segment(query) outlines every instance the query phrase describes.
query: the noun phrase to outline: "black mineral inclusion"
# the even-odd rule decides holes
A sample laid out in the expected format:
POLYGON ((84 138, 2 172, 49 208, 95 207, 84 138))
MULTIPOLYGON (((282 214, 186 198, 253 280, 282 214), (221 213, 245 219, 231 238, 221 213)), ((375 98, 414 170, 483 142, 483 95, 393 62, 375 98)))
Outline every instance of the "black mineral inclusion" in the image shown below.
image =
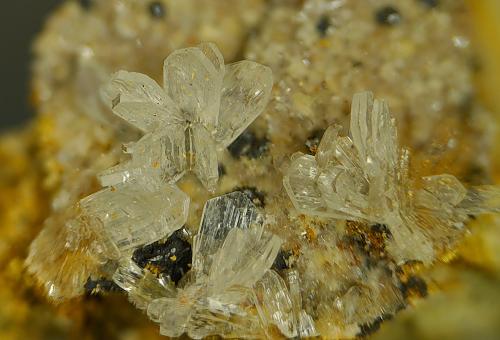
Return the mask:
POLYGON ((192 250, 191 245, 183 236, 183 231, 182 229, 175 232, 165 241, 158 241, 142 247, 135 250, 132 257, 133 261, 138 265, 143 268, 149 265, 157 269, 161 276, 168 276, 176 285, 180 280, 191 268, 192 256, 192 250))

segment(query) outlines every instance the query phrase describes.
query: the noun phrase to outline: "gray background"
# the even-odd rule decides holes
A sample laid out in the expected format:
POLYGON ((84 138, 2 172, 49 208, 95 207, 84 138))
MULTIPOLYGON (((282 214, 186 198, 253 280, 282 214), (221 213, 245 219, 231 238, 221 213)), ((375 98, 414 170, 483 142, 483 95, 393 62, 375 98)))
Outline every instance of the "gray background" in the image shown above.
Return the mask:
POLYGON ((37 32, 41 30, 46 17, 62 0, 1 0, 0 14, 0 42, 1 46, 0 51, 0 130, 4 130, 9 127, 22 125, 29 117, 33 115, 33 111, 28 102, 31 49, 31 43, 37 32))

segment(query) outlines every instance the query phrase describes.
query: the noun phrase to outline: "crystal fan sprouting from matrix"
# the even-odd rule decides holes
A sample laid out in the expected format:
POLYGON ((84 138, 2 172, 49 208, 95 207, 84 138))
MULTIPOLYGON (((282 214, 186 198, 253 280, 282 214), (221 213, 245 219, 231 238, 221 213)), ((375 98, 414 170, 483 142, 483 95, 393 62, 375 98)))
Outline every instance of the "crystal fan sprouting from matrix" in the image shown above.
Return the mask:
POLYGON ((409 177, 409 151, 399 147, 394 119, 390 115, 387 103, 382 100, 374 100, 371 93, 366 92, 354 95, 351 112, 350 136, 339 136, 341 126, 330 126, 324 133, 315 156, 299 154, 292 155, 292 163, 284 178, 284 185, 295 207, 303 213, 331 218, 387 225, 392 236, 387 246, 392 257, 399 263, 415 260, 430 264, 435 258, 435 251, 449 248, 464 230, 464 222, 472 215, 499 210, 500 189, 491 186, 473 187, 467 190, 453 175, 444 174, 415 179, 409 177))
POLYGON ((399 146, 395 121, 385 100, 374 100, 370 92, 353 94, 349 135, 343 136, 341 126, 328 126, 314 155, 296 153, 281 167, 283 187, 276 197, 267 197, 270 206, 254 203, 259 194, 247 188, 224 194, 219 192, 219 157, 267 107, 273 86, 271 69, 255 62, 243 61, 226 65, 215 44, 203 43, 198 46, 175 51, 164 61, 163 88, 146 75, 123 71, 114 74, 101 91, 102 100, 116 115, 140 130, 143 135, 138 141, 124 145, 126 160, 97 175, 104 188, 82 199, 76 204, 48 219, 43 230, 31 246, 27 262, 28 270, 44 285, 49 298, 60 301, 83 294, 86 282, 93 277, 105 277, 127 294, 130 300, 160 326, 161 334, 172 337, 186 334, 195 339, 213 335, 235 338, 311 337, 336 335, 348 338, 359 333, 362 325, 401 309, 405 303, 395 269, 406 263, 419 262, 430 265, 444 252, 452 248, 465 232, 467 219, 478 214, 499 211, 500 189, 491 186, 465 187, 452 175, 444 174, 422 177, 412 176, 409 151, 399 146), (180 188, 188 172, 193 172, 197 179, 193 184, 217 195, 205 201, 199 229, 193 234, 186 226, 193 198, 180 188), (377 256, 353 246, 353 229, 360 238, 376 237, 378 248, 377 256), (322 235, 297 240, 293 229, 303 222, 322 227, 322 235), (160 267, 152 264, 165 258, 160 267))

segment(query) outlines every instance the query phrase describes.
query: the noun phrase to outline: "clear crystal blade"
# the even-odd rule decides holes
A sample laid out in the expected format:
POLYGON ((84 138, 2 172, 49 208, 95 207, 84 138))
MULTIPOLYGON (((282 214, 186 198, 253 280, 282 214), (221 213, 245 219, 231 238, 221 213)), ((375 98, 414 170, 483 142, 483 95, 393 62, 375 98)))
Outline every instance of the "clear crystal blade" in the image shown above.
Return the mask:
POLYGON ((316 159, 320 167, 334 166, 338 164, 339 162, 336 155, 337 143, 338 138, 341 127, 337 125, 332 125, 326 129, 319 144, 318 149, 316 156, 316 159))
POLYGON ((255 286, 256 294, 260 298, 256 305, 260 317, 265 327, 269 327, 270 323, 276 325, 282 334, 288 338, 292 338, 297 336, 297 329, 293 313, 293 307, 289 292, 285 282, 274 270, 268 270, 261 280, 257 282, 255 286))
POLYGON ((145 135, 129 149, 132 159, 99 173, 98 177, 103 186, 108 186, 120 184, 133 180, 149 187, 156 187, 162 183, 172 183, 176 181, 187 171, 186 148, 185 140, 186 136, 184 125, 170 124, 172 125, 166 125, 154 132, 145 135))
POLYGON ((473 214, 471 215, 486 213, 496 213, 500 212, 500 189, 496 186, 486 186, 478 186, 470 188, 467 192, 466 196, 463 201, 459 204, 458 208, 467 214, 473 214))
POLYGON ((161 124, 170 121, 175 121, 179 119, 179 111, 176 105, 167 96, 163 90, 154 80, 143 74, 123 71, 119 71, 111 78, 110 82, 101 89, 101 95, 104 101, 113 111, 118 116, 145 132, 152 131, 161 124))
POLYGON ((222 246, 214 256, 209 276, 209 294, 214 295, 223 291, 228 287, 239 286, 251 288, 255 282, 259 280, 272 265, 280 248, 282 242, 277 236, 262 231, 262 226, 254 226, 248 229, 234 229, 230 230, 222 246))
POLYGON ((80 205, 85 215, 91 216, 98 221, 98 225, 93 226, 106 235, 109 240, 123 253, 131 251, 139 245, 150 243, 167 236, 184 225, 187 217, 189 202, 189 197, 175 186, 171 185, 166 185, 156 191, 151 191, 134 182, 130 182, 114 187, 104 189, 81 200, 80 205))
POLYGON ((131 260, 127 260, 120 263, 120 265, 114 274, 112 278, 115 283, 121 288, 127 292, 131 292, 138 285, 139 281, 143 278, 145 273, 142 268, 141 268, 131 260))
POLYGON ((295 208, 301 212, 308 214, 313 213, 320 213, 325 212, 326 206, 321 193, 317 186, 316 182, 319 175, 319 170, 315 158, 312 156, 298 153, 292 156, 293 160, 284 177, 283 182, 285 188, 295 208))
POLYGON ((225 70, 225 66, 223 57, 221 53, 217 47, 214 43, 205 42, 198 44, 198 47, 203 53, 211 62, 216 70, 222 74, 224 74, 225 70))
POLYGON ((430 176, 422 178, 423 182, 423 189, 418 192, 417 200, 417 204, 430 209, 448 209, 457 205, 465 198, 467 191, 457 178, 451 175, 444 174, 442 175, 430 176))
POLYGON ((269 100, 273 84, 272 70, 266 66, 250 61, 242 61, 235 63, 226 65, 226 73, 224 78, 220 108, 219 124, 217 128, 216 141, 224 147, 228 146, 240 135, 242 131, 248 127, 265 108, 269 100))
POLYGON ((156 276, 148 271, 141 268, 129 258, 120 262, 119 266, 113 275, 112 279, 116 284, 127 292, 130 301, 133 302, 136 307, 143 310, 147 308, 151 302, 159 298, 174 297, 176 292, 175 286, 162 284, 156 276))
POLYGON ((360 155, 362 161, 366 160, 366 152, 372 127, 368 126, 371 122, 369 118, 373 107, 373 94, 370 92, 363 92, 361 93, 354 94, 351 106, 351 119, 350 132, 354 144, 360 155))
POLYGON ((190 316, 190 321, 187 330, 188 335, 193 338, 198 339, 205 338, 211 335, 217 335, 224 338, 251 339, 262 339, 263 335, 258 317, 255 315, 251 301, 252 292, 250 290, 235 287, 229 294, 229 298, 225 296, 210 297, 199 299, 194 307, 194 311, 190 316), (231 299, 237 297, 235 301, 231 299))
POLYGON ((166 92, 178 106, 185 115, 185 119, 191 122, 199 122, 206 126, 208 130, 212 132, 216 128, 218 120, 220 99, 220 93, 222 85, 223 69, 217 69, 214 64, 217 56, 216 52, 204 45, 204 49, 208 56, 199 48, 188 48, 175 51, 166 58, 164 65, 164 87, 166 92))
POLYGON ((399 148, 397 137, 397 130, 394 118, 391 116, 387 102, 384 100, 375 99, 373 106, 373 111, 371 115, 371 126, 372 130, 371 135, 371 140, 369 144, 369 155, 372 160, 376 160, 380 165, 392 172, 398 164, 399 148))
POLYGON ((193 247, 193 270, 198 274, 203 274, 208 275, 211 269, 213 257, 223 244, 230 230, 235 228, 246 229, 255 224, 260 225, 262 222, 262 218, 254 204, 250 200, 247 195, 241 192, 234 192, 229 194, 224 195, 208 200, 205 205, 198 235, 195 236, 193 247))
POLYGON ((187 170, 187 162, 186 136, 185 127, 180 124, 170 124, 165 126, 153 133, 144 137, 138 143, 134 145, 132 156, 134 164, 142 164, 145 169, 150 173, 157 173, 163 182, 176 182, 187 170))
POLYGON ((150 319, 156 322, 160 323, 160 334, 166 336, 175 338, 179 337, 186 332, 189 320, 189 316, 192 311, 192 306, 195 302, 192 297, 185 296, 183 299, 179 298, 162 298, 154 300, 150 303, 147 309, 147 313, 150 319))
POLYGON ((218 180, 218 162, 215 141, 209 133, 203 126, 197 124, 192 127, 193 141, 192 149, 191 151, 194 157, 193 167, 192 169, 205 188, 210 192, 214 192, 216 188, 218 180))
POLYGON ((319 334, 316 328, 313 320, 311 316, 307 314, 305 310, 303 310, 302 305, 302 298, 300 288, 300 279, 297 270, 289 270, 286 274, 286 278, 289 286, 290 298, 292 302, 292 306, 294 321, 296 325, 297 331, 300 337, 309 337, 318 336, 319 334))
POLYGON ((140 171, 137 167, 132 161, 125 161, 103 171, 98 174, 97 176, 102 186, 105 187, 121 184, 132 180, 138 177, 140 171))

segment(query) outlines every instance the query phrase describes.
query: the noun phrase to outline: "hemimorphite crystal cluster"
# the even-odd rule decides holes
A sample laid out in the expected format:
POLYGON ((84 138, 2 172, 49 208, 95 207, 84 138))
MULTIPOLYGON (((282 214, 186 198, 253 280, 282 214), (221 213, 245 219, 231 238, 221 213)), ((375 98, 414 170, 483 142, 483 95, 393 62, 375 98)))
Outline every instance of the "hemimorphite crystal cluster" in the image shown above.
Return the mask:
MULTIPOLYGON (((413 291, 426 292, 427 270, 416 261, 400 260, 399 253, 406 259, 435 253, 424 258, 450 259, 450 253, 465 254, 450 245, 470 226, 457 218, 433 220, 439 209, 455 211, 465 200, 485 201, 485 191, 464 187, 452 176, 421 177, 448 171, 464 182, 487 183, 492 120, 480 108, 471 79, 475 69, 471 57, 463 1, 428 2, 403 0, 387 5, 375 2, 317 0, 291 1, 234 0, 229 7, 225 1, 174 0, 67 1, 51 18, 35 47, 32 99, 39 114, 34 135, 30 134, 24 158, 34 178, 23 172, 11 179, 12 162, 7 161, 7 186, 2 247, 5 304, 2 312, 6 327, 0 333, 23 328, 30 336, 45 331, 52 337, 61 327, 81 336, 97 330, 84 324, 43 316, 44 322, 32 322, 53 308, 29 308, 30 313, 14 313, 19 299, 33 306, 32 294, 22 294, 27 287, 15 278, 22 275, 18 268, 40 219, 49 216, 29 255, 29 267, 53 299, 64 299, 84 293, 108 295, 109 286, 123 294, 124 289, 134 304, 156 320, 141 330, 131 309, 125 312, 122 299, 84 299, 73 306, 78 315, 88 303, 106 308, 111 313, 90 313, 90 324, 114 323, 96 331, 103 337, 157 333, 158 324, 164 334, 219 334, 229 337, 305 337, 319 333, 326 339, 365 336, 412 301, 413 291), (116 70, 135 70, 160 82, 144 79, 145 98, 155 93, 150 84, 179 106, 163 84, 160 63, 173 51, 205 40, 217 42, 227 62, 241 55, 272 67, 275 80, 272 101, 261 118, 225 150, 216 150, 221 179, 217 185, 216 196, 239 189, 248 195, 266 216, 263 234, 280 236, 282 245, 274 264, 252 287, 235 293, 242 303, 232 298, 218 299, 239 288, 229 284, 215 294, 206 287, 222 279, 216 276, 195 279, 195 256, 211 274, 214 262, 198 254, 192 239, 206 239, 198 229, 202 208, 211 194, 195 181, 183 180, 179 185, 190 197, 190 214, 186 227, 149 244, 184 223, 188 197, 174 185, 183 172, 196 171, 196 155, 178 151, 182 171, 157 161, 157 145, 195 135, 192 127, 208 125, 193 120, 181 111, 180 133, 157 134, 158 126, 151 115, 151 130, 133 126, 150 112, 125 106, 127 93, 111 83, 103 106, 98 89, 116 70), (325 128, 334 122, 348 126, 351 94, 362 88, 371 89, 387 100, 397 120, 401 144, 412 148, 409 181, 393 185, 410 197, 368 213, 362 203, 366 185, 343 196, 331 210, 344 213, 337 217, 309 209, 295 209, 282 187, 282 171, 290 164, 288 156, 301 149, 314 155, 325 128), (399 209, 402 219, 423 221, 419 225, 408 224, 408 238, 401 244, 400 227, 385 218, 399 209), (131 160, 99 176, 106 189, 100 190, 95 175, 117 163, 120 158, 131 160), (116 110, 131 110, 131 124, 111 113, 114 105, 116 110), (397 14, 401 21, 387 23, 379 13, 397 14), (351 216, 354 202, 369 217, 351 216), (29 212, 35 209, 41 213, 30 221, 29 212), (32 150, 39 150, 38 162, 33 162, 32 150), (49 196, 53 204, 49 210, 43 203, 49 196), (447 199, 435 200, 436 193, 443 193, 447 199), (428 202, 429 208, 416 206, 416 202, 428 202), (135 321, 131 325, 114 324, 126 320, 135 321), (39 187, 42 182, 44 192, 33 194, 39 187), (119 322, 112 310, 120 310, 119 322), (448 222, 459 221, 451 229, 448 222)), ((257 243, 254 230, 261 230, 260 216, 249 228, 243 228, 257 211, 234 194, 209 201, 202 221, 207 226, 223 224, 238 230, 206 240, 214 254, 226 248, 235 258, 239 250, 225 243, 248 238, 257 243)), ((495 224, 488 218, 470 216, 471 234, 481 235, 481 246, 467 245, 468 259, 483 265, 496 257, 482 252, 487 249, 494 254, 495 236, 474 228, 477 223, 494 231, 495 224)), ((148 107, 162 115, 174 106, 154 104, 148 107)), ((335 175, 335 185, 352 188, 345 176, 335 175)), ((342 191, 339 186, 327 186, 323 194, 342 191)), ((9 144, 5 151, 20 156, 19 149, 9 144)), ((113 79, 126 79, 130 73, 120 72, 113 79)), ((215 271, 223 277, 232 277, 229 271, 215 271)), ((231 262, 221 258, 226 268, 234 269, 231 262)), ((201 65, 207 74, 214 74, 213 68, 201 65)), ((369 175, 369 189, 378 177, 369 175)), ((130 82, 139 82, 140 75, 132 75, 130 82)), ((213 175, 204 181, 214 183, 213 175)))
POLYGON ((271 269, 282 242, 278 237, 266 231, 264 217, 247 196, 241 192, 235 192, 207 200, 198 234, 194 238, 192 269, 186 278, 175 288, 170 284, 152 276, 130 261, 120 268, 112 279, 128 293, 130 298, 139 308, 147 310, 148 316, 154 321, 159 323, 161 334, 172 337, 178 337, 185 333, 197 339, 212 335, 243 338, 261 338, 266 337, 270 325, 275 325, 286 337, 307 336, 317 335, 313 320, 302 308, 298 278, 296 271, 288 272, 290 291, 284 279, 271 269))
POLYGON ((218 177, 217 148, 226 147, 261 113, 268 101, 273 83, 271 69, 248 60, 225 66, 221 53, 214 44, 206 43, 199 46, 176 51, 165 60, 165 80, 163 90, 150 78, 141 74, 122 71, 117 73, 103 89, 103 96, 115 113, 146 133, 137 143, 127 144, 127 152, 132 153, 132 159, 103 172, 99 176, 101 183, 105 188, 80 200, 76 206, 69 207, 64 215, 67 221, 54 223, 48 219, 46 228, 52 232, 42 232, 37 240, 33 242, 27 262, 30 269, 45 285, 49 296, 57 300, 73 297, 82 293, 84 278, 92 272, 90 268, 81 275, 72 276, 58 269, 47 274, 48 259, 64 258, 70 252, 84 252, 94 267, 104 266, 109 261, 122 262, 129 258, 137 247, 165 238, 184 225, 188 217, 189 197, 176 186, 175 182, 188 170, 193 170, 207 189, 214 191, 218 177), (64 246, 54 249, 49 257, 39 257, 46 252, 47 235, 53 235, 59 223, 64 246))
POLYGON ((102 98, 115 114, 140 130, 143 135, 138 141, 124 145, 129 159, 100 173, 97 177, 105 188, 84 198, 61 215, 61 220, 48 220, 45 228, 32 245, 27 262, 30 270, 44 283, 49 296, 58 301, 82 294, 85 280, 97 272, 103 273, 126 292, 130 300, 160 326, 160 333, 173 338, 185 334, 195 339, 213 335, 236 338, 271 338, 277 332, 288 338, 318 336, 320 332, 316 321, 326 310, 335 312, 333 327, 340 336, 359 329, 360 320, 373 320, 380 311, 393 311, 401 301, 393 271, 394 266, 410 261, 432 262, 439 251, 450 246, 462 233, 469 215, 498 210, 499 189, 489 186, 466 188, 454 177, 447 174, 414 179, 410 174, 409 151, 398 146, 397 129, 386 103, 367 92, 356 94, 352 102, 350 136, 340 136, 340 126, 331 126, 325 132, 315 155, 294 154, 283 178, 284 189, 300 214, 370 225, 386 226, 391 236, 379 242, 386 243, 389 256, 370 270, 360 266, 354 275, 351 268, 362 254, 351 248, 350 241, 334 229, 325 231, 317 253, 309 243, 295 250, 295 256, 320 256, 311 267, 318 269, 325 254, 332 254, 342 268, 327 270, 329 278, 339 275, 338 282, 302 285, 298 268, 272 269, 278 253, 286 241, 272 233, 285 225, 275 225, 280 222, 296 225, 289 217, 279 218, 256 207, 246 193, 238 191, 213 198, 206 202, 198 232, 193 238, 190 270, 175 282, 167 275, 160 275, 134 261, 133 252, 143 246, 166 238, 184 226, 188 217, 190 199, 175 183, 188 171, 194 172, 203 187, 214 193, 218 182, 218 153, 236 139, 264 109, 269 99, 273 83, 270 68, 247 60, 225 66, 222 56, 214 44, 205 43, 198 46, 175 51, 165 60, 163 88, 144 74, 120 71, 102 88, 102 98), (357 286, 357 277, 369 277, 371 281, 364 288, 357 286), (336 306, 313 306, 322 303, 321 297, 336 301, 336 306), (372 294, 378 294, 381 306, 369 306, 372 294), (82 260, 84 265, 78 273, 69 269, 82 260), (55 261, 63 261, 61 268, 46 269, 55 261), (58 239, 55 249, 46 248, 52 238, 58 239), (304 287, 325 287, 323 291, 307 291, 304 287), (370 314, 365 318, 357 318, 359 313, 370 314), (343 284, 352 284, 345 292, 343 284))
POLYGON ((269 99, 273 82, 271 70, 267 67, 250 61, 244 61, 226 65, 220 52, 214 44, 204 43, 196 47, 175 51, 165 60, 163 89, 153 80, 142 74, 121 71, 114 75, 111 81, 103 90, 103 96, 115 114, 124 119, 145 133, 144 137, 126 150, 132 155, 131 160, 107 171, 100 176, 104 185, 112 185, 126 181, 130 178, 141 179, 157 178, 165 182, 177 181, 187 171, 193 171, 205 187, 211 191, 215 190, 218 179, 217 149, 224 148, 233 142, 241 133, 263 110, 269 99))
POLYGON ((499 189, 491 186, 474 187, 467 189, 452 175, 446 174, 414 179, 409 174, 409 150, 399 148, 396 127, 386 102, 382 100, 375 100, 370 92, 355 94, 352 102, 350 136, 339 136, 341 126, 331 126, 326 130, 315 156, 298 153, 292 156, 292 162, 284 177, 284 186, 295 207, 302 213, 337 219, 383 224, 388 226, 394 238, 387 244, 391 254, 398 263, 415 260, 427 263, 434 261, 437 251, 452 245, 464 228, 464 224, 469 215, 499 211, 498 199, 500 195, 499 189))

